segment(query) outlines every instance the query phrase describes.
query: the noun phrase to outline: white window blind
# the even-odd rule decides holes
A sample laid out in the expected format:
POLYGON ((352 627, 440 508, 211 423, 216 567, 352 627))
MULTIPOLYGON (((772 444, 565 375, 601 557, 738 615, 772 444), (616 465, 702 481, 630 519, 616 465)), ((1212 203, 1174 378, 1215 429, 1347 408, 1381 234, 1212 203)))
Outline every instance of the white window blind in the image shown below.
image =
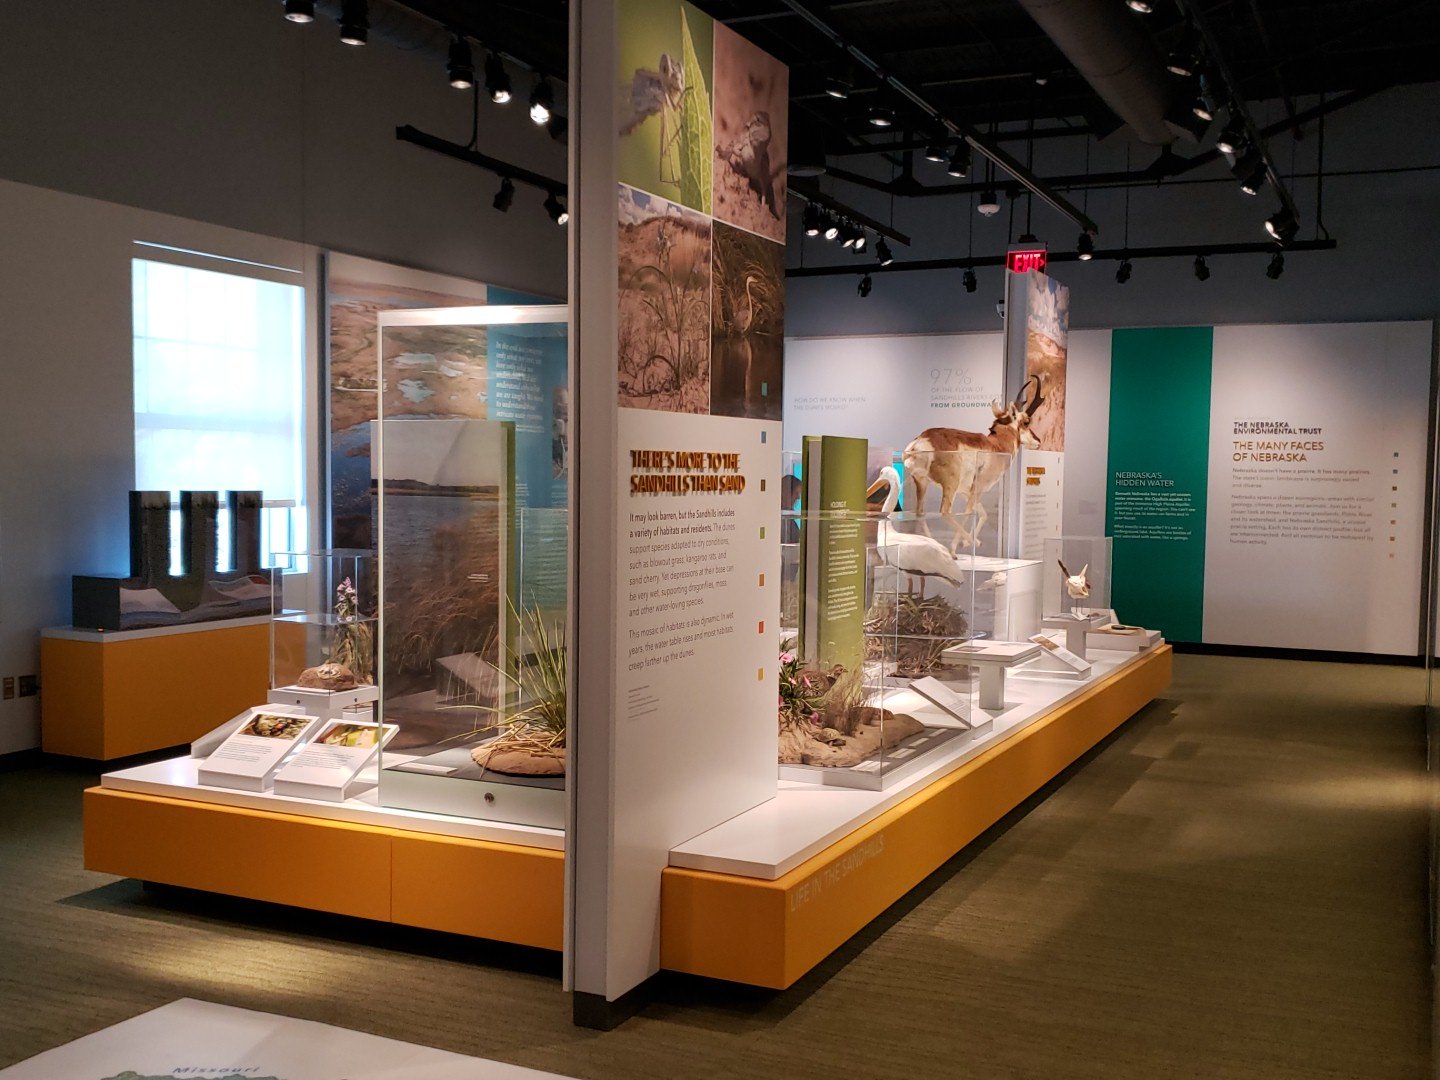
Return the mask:
POLYGON ((282 550, 298 540, 293 531, 304 526, 303 404, 305 292, 303 286, 155 260, 133 259, 132 263, 136 485, 139 490, 260 490, 266 503, 267 550, 282 550))

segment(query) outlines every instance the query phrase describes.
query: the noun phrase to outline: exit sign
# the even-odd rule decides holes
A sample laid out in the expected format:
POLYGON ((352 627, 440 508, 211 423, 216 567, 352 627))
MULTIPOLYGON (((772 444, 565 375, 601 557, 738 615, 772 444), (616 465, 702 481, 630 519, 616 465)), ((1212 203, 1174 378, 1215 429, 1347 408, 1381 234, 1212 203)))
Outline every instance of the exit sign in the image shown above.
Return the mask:
POLYGON ((1012 249, 1007 254, 1007 269, 1014 273, 1025 273, 1033 270, 1042 271, 1046 268, 1047 254, 1045 247, 1036 249, 1012 249))

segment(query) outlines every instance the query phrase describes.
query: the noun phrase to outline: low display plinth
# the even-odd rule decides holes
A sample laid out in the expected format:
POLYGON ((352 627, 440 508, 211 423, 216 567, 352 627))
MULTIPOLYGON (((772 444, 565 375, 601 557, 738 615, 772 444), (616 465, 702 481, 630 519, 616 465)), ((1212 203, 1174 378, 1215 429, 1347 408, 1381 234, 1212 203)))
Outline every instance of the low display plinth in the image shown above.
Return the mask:
POLYGON ((563 947, 563 852, 556 850, 362 824, 341 820, 97 787, 86 790, 84 802, 84 865, 89 870, 191 889, 554 950, 563 947))
POLYGON ((1076 692, 1064 702, 776 878, 740 875, 670 865, 662 874, 661 966, 667 969, 775 989, 786 989, 922 880, 1160 694, 1170 685, 1172 652, 1168 645, 1138 656, 1076 692))

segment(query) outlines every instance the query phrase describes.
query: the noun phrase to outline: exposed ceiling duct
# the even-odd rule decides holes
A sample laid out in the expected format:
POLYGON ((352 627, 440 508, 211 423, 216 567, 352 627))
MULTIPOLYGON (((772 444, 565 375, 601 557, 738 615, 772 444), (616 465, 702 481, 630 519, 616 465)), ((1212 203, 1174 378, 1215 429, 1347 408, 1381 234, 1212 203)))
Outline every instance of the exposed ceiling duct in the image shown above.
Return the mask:
POLYGON ((1125 6, 1117 0, 1018 0, 1024 8, 1104 102, 1127 125, 1141 142, 1162 147, 1175 141, 1178 133, 1165 119, 1173 90, 1156 47, 1125 6))

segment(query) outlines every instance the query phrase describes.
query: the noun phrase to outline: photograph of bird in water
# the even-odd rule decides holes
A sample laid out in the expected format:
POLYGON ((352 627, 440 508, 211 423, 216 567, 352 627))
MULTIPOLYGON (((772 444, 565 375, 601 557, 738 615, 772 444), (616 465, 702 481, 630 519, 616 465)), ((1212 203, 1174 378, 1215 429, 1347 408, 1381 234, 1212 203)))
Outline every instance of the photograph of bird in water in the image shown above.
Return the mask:
POLYGON ((710 392, 712 414, 778 420, 782 414, 784 278, 784 247, 756 235, 716 221, 713 226, 710 392))
POLYGON ((714 74, 715 116, 714 213, 717 219, 782 243, 785 239, 785 213, 788 122, 788 68, 723 24, 715 24, 714 74))

